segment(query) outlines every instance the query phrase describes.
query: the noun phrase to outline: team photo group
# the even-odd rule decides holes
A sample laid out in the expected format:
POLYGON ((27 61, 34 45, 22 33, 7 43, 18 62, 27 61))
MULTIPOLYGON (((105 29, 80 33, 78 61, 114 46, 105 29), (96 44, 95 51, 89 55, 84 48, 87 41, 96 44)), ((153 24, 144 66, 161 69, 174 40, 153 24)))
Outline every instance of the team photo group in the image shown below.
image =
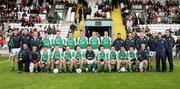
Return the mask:
POLYGON ((20 32, 18 29, 14 29, 9 41, 8 44, 10 56, 11 67, 11 71, 19 70, 17 71, 20 73, 24 71, 27 72, 41 72, 60 73, 71 72, 69 73, 75 72, 79 73, 84 72, 94 72, 92 73, 101 72, 145 72, 153 70, 152 63, 153 57, 155 60, 155 68, 157 72, 164 72, 168 71, 173 72, 173 61, 172 50, 175 45, 175 41, 171 34, 171 30, 166 30, 164 34, 160 33, 154 33, 149 37, 144 32, 140 32, 136 37, 132 32, 127 33, 127 39, 123 40, 120 33, 116 34, 117 38, 114 40, 110 37, 107 31, 104 32, 104 36, 100 37, 98 36, 97 32, 92 32, 92 37, 86 37, 84 31, 80 31, 80 36, 76 39, 74 37, 72 32, 69 32, 67 38, 63 39, 60 35, 61 35, 61 31, 56 31, 54 35, 50 35, 45 31, 40 33, 36 31, 30 32, 26 29, 20 32), (166 63, 166 59, 169 63, 169 68, 168 70, 166 63), (15 66, 17 62, 18 68, 17 70, 15 66), (160 63, 163 63, 161 68, 160 63))

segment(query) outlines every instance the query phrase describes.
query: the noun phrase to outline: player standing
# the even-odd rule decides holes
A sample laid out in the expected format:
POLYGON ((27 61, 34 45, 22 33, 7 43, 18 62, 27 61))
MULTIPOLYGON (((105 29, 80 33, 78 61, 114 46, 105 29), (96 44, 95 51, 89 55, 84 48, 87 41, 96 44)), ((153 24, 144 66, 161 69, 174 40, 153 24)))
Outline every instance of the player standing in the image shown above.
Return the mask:
POLYGON ((107 53, 111 52, 110 51, 111 42, 111 38, 108 36, 108 32, 106 31, 105 30, 104 35, 101 39, 101 44, 104 48, 104 51, 107 53))
POLYGON ((87 48, 88 42, 88 38, 86 37, 85 36, 84 32, 82 30, 80 33, 80 36, 77 40, 77 45, 79 45, 80 46, 83 53, 85 53, 87 48))
POLYGON ((17 29, 15 31, 14 29, 12 36, 11 36, 9 41, 8 44, 10 55, 11 66, 12 70, 10 71, 14 71, 15 70, 14 66, 16 61, 18 60, 18 55, 20 50, 21 44, 20 46, 21 42, 21 38, 17 29))
POLYGON ((62 50, 64 46, 64 41, 60 35, 60 31, 57 31, 55 36, 53 40, 53 46, 56 47, 54 46, 59 46, 60 51, 62 51, 62 50))
POLYGON ((74 37, 73 38, 73 33, 71 32, 69 32, 68 38, 66 40, 66 46, 68 46, 72 52, 73 51, 74 51, 76 45, 76 41, 74 37))
POLYGON ((100 45, 100 40, 97 36, 96 32, 94 31, 93 30, 92 35, 89 39, 89 43, 95 54, 97 57, 97 54, 99 50, 98 49, 100 45))

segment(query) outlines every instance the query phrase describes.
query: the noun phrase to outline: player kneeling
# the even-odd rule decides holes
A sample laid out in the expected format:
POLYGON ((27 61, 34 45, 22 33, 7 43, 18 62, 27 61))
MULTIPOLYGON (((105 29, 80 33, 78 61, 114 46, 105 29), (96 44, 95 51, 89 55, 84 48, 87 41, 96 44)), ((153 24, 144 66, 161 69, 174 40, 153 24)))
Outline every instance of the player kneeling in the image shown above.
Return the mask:
POLYGON ((128 54, 127 64, 129 65, 129 71, 132 72, 132 70, 136 70, 137 60, 137 58, 136 54, 137 56, 136 52, 133 47, 130 47, 127 54, 128 54))
POLYGON ((85 60, 85 53, 83 53, 79 45, 77 45, 76 50, 74 53, 73 64, 75 68, 75 70, 78 68, 82 69, 83 65, 83 60, 85 60))
POLYGON ((50 66, 50 59, 51 55, 50 57, 50 52, 49 52, 47 47, 46 46, 44 47, 43 48, 41 52, 41 58, 39 64, 39 65, 41 69, 41 71, 45 72, 49 70, 50 66))
POLYGON ((100 50, 97 55, 97 59, 94 63, 96 63, 97 60, 97 63, 99 64, 97 64, 99 68, 102 72, 103 69, 104 71, 106 67, 107 68, 108 61, 107 60, 107 55, 105 51, 104 50, 104 46, 103 48, 101 45, 100 50))
POLYGON ((116 64, 117 58, 117 50, 116 52, 115 47, 111 47, 111 49, 109 53, 108 54, 108 58, 107 63, 109 71, 110 73, 112 70, 112 66, 114 69, 116 64))
POLYGON ((50 59, 51 67, 51 72, 52 72, 54 68, 58 68, 59 70, 59 72, 61 72, 60 65, 61 67, 60 63, 60 59, 63 58, 63 53, 60 49, 58 45, 56 45, 51 55, 51 61, 50 59), (59 69, 58 67, 59 64, 59 69))
MULTIPOLYGON (((117 67, 117 71, 120 72, 121 72, 121 68, 123 68, 124 70, 124 67, 126 72, 128 61, 126 60, 127 56, 127 52, 126 52, 124 47, 121 47, 119 52, 118 53, 117 67)), ((124 71, 123 70, 123 72, 124 72, 124 71)))
POLYGON ((141 49, 139 49, 137 54, 138 58, 138 61, 137 61, 139 65, 140 72, 143 72, 144 71, 145 73, 148 67, 149 51, 150 50, 146 49, 145 44, 141 44, 141 49))
POLYGON ((69 71, 72 72, 73 66, 73 59, 72 61, 73 57, 73 53, 68 45, 66 48, 66 51, 64 53, 64 59, 61 60, 60 63, 62 62, 62 67, 64 67, 64 71, 65 73, 67 71, 67 67, 69 71))
POLYGON ((38 63, 40 60, 40 53, 37 49, 37 46, 34 46, 33 45, 32 50, 29 54, 31 63, 30 64, 30 72, 34 72, 32 71, 38 72, 38 63))

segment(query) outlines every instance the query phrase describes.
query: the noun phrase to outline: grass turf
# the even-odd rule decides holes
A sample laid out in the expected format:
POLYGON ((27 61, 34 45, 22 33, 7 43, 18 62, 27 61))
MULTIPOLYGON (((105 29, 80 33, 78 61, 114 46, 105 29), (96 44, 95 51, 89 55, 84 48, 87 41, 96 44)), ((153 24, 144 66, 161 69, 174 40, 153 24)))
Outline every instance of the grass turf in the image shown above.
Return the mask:
MULTIPOLYGON (((52 74, 46 73, 24 73, 20 74, 16 72, 18 71, 12 72, 10 72, 10 63, 8 62, 4 62, 0 63, 0 89, 179 89, 180 85, 180 69, 179 71, 180 66, 180 62, 179 60, 175 60, 174 64, 174 70, 176 70, 172 73, 167 72, 165 73, 152 72, 140 73, 135 72, 133 73, 95 73, 97 74, 91 73, 84 73, 80 74, 74 73, 64 73, 56 74, 50 73, 52 74)), ((6 57, 1 57, 0 59, 5 60, 9 59, 6 57)))

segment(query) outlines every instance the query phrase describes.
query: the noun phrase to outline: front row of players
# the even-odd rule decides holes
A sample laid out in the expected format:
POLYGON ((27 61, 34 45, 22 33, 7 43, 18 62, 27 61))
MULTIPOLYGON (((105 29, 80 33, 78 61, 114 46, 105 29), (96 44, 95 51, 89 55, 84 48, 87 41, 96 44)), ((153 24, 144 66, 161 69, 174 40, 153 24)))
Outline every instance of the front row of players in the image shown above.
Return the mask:
POLYGON ((105 71, 109 72, 114 71, 121 72, 122 67, 123 69, 124 67, 125 71, 130 71, 138 69, 141 72, 146 71, 148 67, 149 57, 149 51, 146 49, 145 44, 141 44, 141 49, 136 52, 132 46, 127 52, 124 47, 120 47, 120 51, 116 52, 115 47, 111 47, 110 52, 106 53, 104 49, 104 47, 100 47, 99 50, 98 54, 95 54, 90 46, 87 47, 87 50, 84 54, 81 50, 80 46, 77 46, 75 51, 70 50, 70 47, 66 47, 65 51, 63 51, 58 47, 60 46, 55 46, 54 50, 51 52, 47 47, 43 47, 41 51, 37 51, 37 47, 35 46, 32 47, 32 51, 28 50, 27 44, 23 44, 23 47, 19 53, 18 69, 21 74, 23 67, 23 63, 25 63, 25 70, 27 73, 30 69, 30 72, 40 72, 38 71, 47 72, 53 72, 53 69, 57 68, 60 72, 72 72, 79 68, 84 71, 86 72, 90 71, 94 72, 105 71))

